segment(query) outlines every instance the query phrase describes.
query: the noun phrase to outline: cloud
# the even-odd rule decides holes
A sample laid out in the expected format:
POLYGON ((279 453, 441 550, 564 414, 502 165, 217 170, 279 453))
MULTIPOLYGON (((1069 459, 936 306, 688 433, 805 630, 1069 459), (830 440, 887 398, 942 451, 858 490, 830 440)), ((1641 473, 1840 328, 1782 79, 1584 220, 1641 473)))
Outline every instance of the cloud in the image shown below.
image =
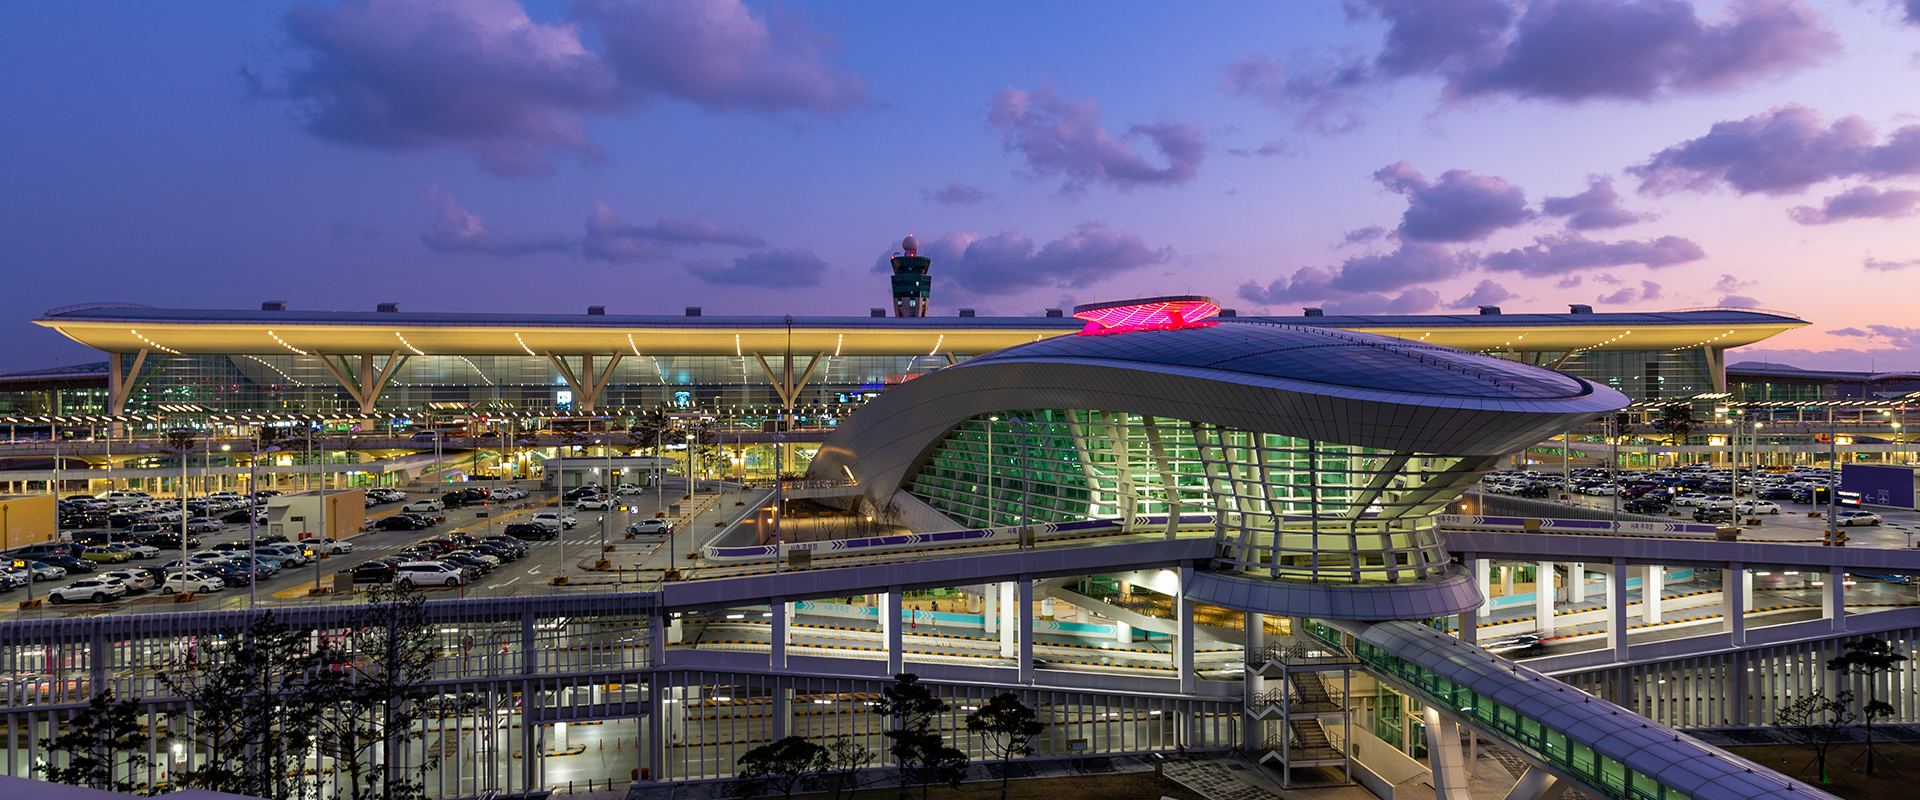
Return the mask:
POLYGON ((1830 334, 1863 339, 1873 342, 1883 342, 1896 348, 1910 349, 1920 345, 1920 328, 1895 326, 1880 324, 1869 324, 1864 331, 1859 328, 1851 327, 1829 331, 1830 334))
POLYGON ((1484 305, 1494 305, 1516 296, 1503 286, 1491 280, 1482 280, 1468 293, 1450 304, 1452 308, 1461 309, 1472 308, 1484 305))
POLYGON ((695 259, 684 262, 688 272, 700 280, 709 284, 779 288, 793 288, 817 286, 829 265, 806 248, 783 249, 773 249, 758 251, 738 257, 727 263, 712 259, 695 259))
POLYGON ((1788 216, 1801 225, 1830 224, 1848 220, 1865 218, 1894 219, 1913 216, 1920 201, 1920 191, 1894 189, 1882 191, 1870 186, 1860 186, 1823 199, 1822 207, 1799 206, 1789 210, 1788 216))
POLYGON ((1042 245, 1016 232, 1004 232, 990 236, 957 230, 921 246, 921 254, 934 259, 937 279, 952 282, 962 294, 983 296, 1015 294, 1038 288, 1085 288, 1124 272, 1167 262, 1174 255, 1170 247, 1151 248, 1135 234, 1109 229, 1098 222, 1082 222, 1073 232, 1042 245))
POLYGON ((1721 307, 1732 308, 1757 308, 1760 302, 1749 296, 1739 295, 1736 294, 1723 296, 1716 305, 1721 307))
POLYGON ((1903 22, 1910 25, 1920 26, 1920 0, 1895 0, 1894 4, 1898 10, 1903 11, 1903 22))
POLYGON ((1554 283, 1554 287, 1558 289, 1568 289, 1575 288, 1581 285, 1583 281, 1583 277, 1576 274, 1569 274, 1554 283))
POLYGON ((837 42, 795 14, 778 12, 758 18, 740 0, 677 0, 673 2, 647 2, 643 0, 581 0, 573 8, 580 18, 598 23, 606 61, 619 77, 624 92, 644 96, 663 95, 684 99, 712 111, 742 110, 770 115, 793 111, 832 115, 865 105, 869 100, 861 78, 836 68, 837 42))
POLYGON ((1776 196, 1797 193, 1823 181, 1848 177, 1885 178, 1920 174, 1920 124, 1896 129, 1884 145, 1876 145, 1874 128, 1857 116, 1843 117, 1824 127, 1817 111, 1798 105, 1786 105, 1740 120, 1716 122, 1706 135, 1654 153, 1646 163, 1627 170, 1641 179, 1642 193, 1663 194, 1681 191, 1708 191, 1724 185, 1743 195, 1757 193, 1776 196))
POLYGON ((1247 58, 1224 67, 1220 89, 1234 95, 1249 98, 1293 116, 1297 128, 1329 133, 1345 132, 1359 127, 1362 119, 1350 107, 1355 91, 1368 83, 1370 77, 1365 59, 1351 54, 1336 58, 1316 58, 1300 53, 1287 64, 1263 57, 1247 58))
POLYGON ((1903 348, 1890 347, 1842 348, 1820 351, 1801 349, 1775 349, 1741 348, 1733 352, 1743 361, 1795 366, 1804 369, 1860 371, 1885 371, 1920 368, 1920 350, 1910 346, 1903 348))
POLYGON ((1280 140, 1276 140, 1265 143, 1255 149, 1237 148, 1230 148, 1226 151, 1233 155, 1243 157, 1265 157, 1292 154, 1295 150, 1285 142, 1280 140))
POLYGON ((1527 209, 1523 190, 1497 177, 1478 175, 1468 170, 1449 170, 1431 183, 1407 161, 1403 160, 1374 172, 1374 179, 1390 190, 1407 196, 1409 204, 1396 231, 1403 240, 1434 242, 1463 242, 1481 239, 1499 230, 1519 225, 1533 218, 1533 213, 1527 209))
POLYGON ((337 5, 301 5, 283 20, 297 63, 273 77, 251 68, 242 71, 255 95, 285 100, 308 131, 331 142, 389 151, 436 149, 466 151, 492 172, 507 176, 549 173, 558 154, 598 164, 606 155, 583 129, 583 116, 622 116, 657 96, 677 97, 710 110, 793 111, 828 114, 866 102, 859 79, 830 65, 834 42, 792 17, 755 18, 736 0, 686 0, 669 4, 588 0, 572 7, 577 19, 551 24, 536 22, 513 0, 346 0, 337 5), (588 41, 602 42, 604 53, 588 48, 588 41), (582 36, 586 22, 598 36, 582 36))
POLYGON ((1100 125, 1100 113, 1091 98, 1074 102, 1062 98, 1049 86, 1030 93, 1008 87, 993 98, 987 122, 999 132, 1005 151, 1020 153, 1035 176, 1058 176, 1063 178, 1062 193, 1078 193, 1094 183, 1105 183, 1125 191, 1140 185, 1181 185, 1193 178, 1204 157, 1207 142, 1198 128, 1188 124, 1134 124, 1117 139, 1100 125), (1134 142, 1143 140, 1152 146, 1166 163, 1157 167, 1133 148, 1134 142))
POLYGON ((1377 225, 1372 225, 1346 232, 1340 246, 1346 246, 1364 243, 1380 239, 1387 235, 1386 229, 1377 225))
POLYGON ((430 249, 443 254, 477 253, 504 257, 556 252, 572 252, 578 247, 578 242, 557 234, 537 234, 529 235, 499 232, 486 227, 480 217, 459 206, 456 201, 436 184, 426 187, 426 198, 434 213, 428 230, 421 234, 421 240, 430 249))
POLYGON ((1454 254, 1442 245, 1420 242, 1403 242, 1400 247, 1388 253, 1358 255, 1346 258, 1338 268, 1302 267, 1291 276, 1277 278, 1264 287, 1250 280, 1238 288, 1238 296, 1258 304, 1275 305, 1301 301, 1337 301, 1401 290, 1420 284, 1457 277, 1473 267, 1476 260, 1469 254, 1454 254))
POLYGON ((1902 270, 1920 265, 1920 259, 1901 261, 1882 260, 1869 257, 1863 260, 1862 266, 1868 270, 1881 271, 1895 271, 1902 270))
POLYGON ((1595 301, 1605 304, 1620 304, 1638 302, 1647 302, 1659 299, 1664 295, 1663 287, 1659 284, 1651 281, 1642 281, 1639 287, 1627 286, 1608 294, 1597 297, 1595 301))
POLYGON ((927 200, 945 205, 959 205, 976 204, 988 198, 987 192, 954 179, 946 187, 936 190, 922 190, 923 197, 927 200))
POLYGON ((1735 293, 1754 286, 1755 282, 1743 280, 1731 274, 1723 273, 1720 279, 1711 287, 1711 291, 1718 293, 1735 293))
POLYGON ((1705 257, 1704 249, 1690 240, 1674 236, 1664 236, 1651 240, 1604 242, 1590 240, 1576 232, 1536 237, 1534 245, 1486 255, 1481 261, 1487 269, 1502 272, 1517 272, 1533 276, 1556 275, 1578 270, 1638 264, 1653 268, 1665 267, 1699 260, 1705 257))
POLYGON ((1692 4, 1678 0, 1564 0, 1524 3, 1524 12, 1497 0, 1358 0, 1348 7, 1361 15, 1375 15, 1389 23, 1384 46, 1375 60, 1376 70, 1389 77, 1440 77, 1450 99, 1499 95, 1573 103, 1591 100, 1654 100, 1673 95, 1717 91, 1792 72, 1818 62, 1839 50, 1839 39, 1820 24, 1818 14, 1796 0, 1733 0, 1719 20, 1700 19, 1692 4))
POLYGON ((661 217, 652 225, 639 225, 623 222, 611 208, 596 200, 586 222, 586 236, 581 247, 586 258, 618 262, 648 261, 667 258, 681 246, 712 244, 746 247, 764 247, 767 242, 745 231, 728 230, 705 218, 690 219, 661 217))
POLYGON ((1580 194, 1564 197, 1547 197, 1542 200, 1541 211, 1548 216, 1567 217, 1566 228, 1578 231, 1611 229, 1653 219, 1653 215, 1628 211, 1619 207, 1619 196, 1613 187, 1610 179, 1602 176, 1589 177, 1589 188, 1580 194))

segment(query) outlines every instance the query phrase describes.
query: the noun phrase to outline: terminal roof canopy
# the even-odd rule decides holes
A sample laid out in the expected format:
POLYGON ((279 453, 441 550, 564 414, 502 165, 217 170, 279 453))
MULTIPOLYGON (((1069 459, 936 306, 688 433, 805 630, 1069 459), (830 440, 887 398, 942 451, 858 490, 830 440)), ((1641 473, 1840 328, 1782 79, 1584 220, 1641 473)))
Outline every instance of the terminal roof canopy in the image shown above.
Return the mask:
MULTIPOLYGON (((1020 317, 803 317, 198 310, 94 306, 52 311, 34 321, 105 353, 147 351, 221 355, 320 352, 334 354, 401 352, 434 355, 570 355, 619 352, 634 355, 739 355, 780 352, 874 355, 982 354, 1017 344, 1080 332, 1086 322, 1072 318, 1020 317)), ((1460 349, 1541 352, 1580 350, 1658 351, 1697 347, 1738 347, 1808 324, 1793 317, 1758 311, 1720 309, 1660 313, 1238 317, 1242 321, 1264 321, 1374 333, 1460 349)))

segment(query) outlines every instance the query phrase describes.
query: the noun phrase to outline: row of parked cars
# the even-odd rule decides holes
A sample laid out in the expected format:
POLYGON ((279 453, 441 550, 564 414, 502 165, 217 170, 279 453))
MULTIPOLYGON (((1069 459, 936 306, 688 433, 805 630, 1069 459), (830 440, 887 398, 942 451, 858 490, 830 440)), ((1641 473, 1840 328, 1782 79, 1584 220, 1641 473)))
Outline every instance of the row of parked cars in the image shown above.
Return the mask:
POLYGON ((455 587, 464 585, 505 563, 525 556, 528 546, 518 539, 507 535, 476 537, 460 534, 448 534, 411 545, 395 555, 369 561, 352 568, 354 584, 398 585, 412 587, 455 587))

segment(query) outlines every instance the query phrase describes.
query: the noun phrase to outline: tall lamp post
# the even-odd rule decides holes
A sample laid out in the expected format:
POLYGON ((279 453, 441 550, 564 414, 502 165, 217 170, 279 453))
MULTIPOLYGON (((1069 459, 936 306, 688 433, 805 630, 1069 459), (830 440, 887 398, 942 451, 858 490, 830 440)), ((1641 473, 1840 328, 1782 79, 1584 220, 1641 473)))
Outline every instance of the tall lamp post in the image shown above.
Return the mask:
MULTIPOLYGON (((249 460, 249 479, 248 483, 249 499, 249 537, 250 569, 256 568, 257 558, 258 493, 256 489, 257 469, 257 460, 259 456, 280 451, 278 445, 252 451, 249 460)), ((253 609, 257 602, 257 578, 251 578, 249 582, 249 608, 253 609)))
MULTIPOLYGON (((186 587, 185 574, 187 570, 188 542, 186 504, 187 457, 193 447, 190 439, 184 447, 178 448, 144 445, 136 445, 139 449, 175 454, 181 468, 177 489, 179 500, 180 524, 178 529, 180 556, 179 582, 182 592, 186 587)), ((161 582, 164 589, 164 576, 161 582)))

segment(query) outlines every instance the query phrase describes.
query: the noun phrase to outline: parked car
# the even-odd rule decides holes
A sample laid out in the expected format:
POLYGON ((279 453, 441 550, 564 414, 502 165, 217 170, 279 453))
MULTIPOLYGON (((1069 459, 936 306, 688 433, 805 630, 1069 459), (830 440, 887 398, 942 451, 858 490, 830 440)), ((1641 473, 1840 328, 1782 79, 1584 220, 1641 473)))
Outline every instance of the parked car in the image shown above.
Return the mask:
POLYGON ((350 541, 337 541, 330 538, 318 537, 305 539, 300 542, 301 546, 319 549, 333 555, 338 555, 353 552, 354 546, 350 541))
POLYGON ((41 557, 41 561, 66 569, 69 574, 94 572, 97 568, 94 562, 68 555, 50 555, 41 557))
POLYGON ((101 603, 124 596, 127 592, 127 587, 118 581, 96 578, 87 578, 49 591, 47 597, 48 603, 88 602, 101 603))
POLYGON ((1850 526, 1865 525, 1876 526, 1881 524, 1883 520, 1880 514, 1857 509, 1839 511, 1835 519, 1836 524, 1840 526, 1850 526))
POLYGON ((404 506, 403 510, 408 512, 429 513, 445 511, 446 506, 442 501, 432 498, 415 501, 404 506))
POLYGON ((1735 516, 1732 507, 1713 507, 1701 506, 1694 509, 1693 517, 1696 522, 1731 522, 1735 516))
POLYGON ((254 511, 247 508, 227 513, 218 518, 222 523, 239 524, 248 524, 250 517, 255 524, 264 525, 268 519, 264 510, 254 511))
POLYGON ((352 579, 354 584, 384 584, 392 582, 396 571, 391 565, 375 562, 370 562, 356 566, 352 571, 352 579))
POLYGON ((627 525, 625 529, 626 533, 638 535, 657 534, 672 534, 672 525, 663 519, 645 519, 627 525))
POLYGON ((397 514, 381 518, 372 523, 372 528, 376 530, 383 530, 387 531, 398 530, 407 531, 423 529, 428 526, 422 524, 420 520, 410 516, 401 514, 397 514))
POLYGON ((100 574, 101 579, 118 581, 127 587, 127 594, 139 594, 158 587, 158 579, 144 570, 119 570, 100 574))
POLYGON ((395 582, 407 586, 418 586, 429 585, 451 587, 463 585, 467 582, 467 577, 461 569, 452 565, 436 561, 414 561, 401 564, 396 569, 395 582))
POLYGON ((557 539, 560 534, 559 529, 531 523, 515 523, 507 526, 504 530, 505 535, 519 539, 526 540, 536 539, 547 540, 557 539))
POLYGON ((114 550, 105 545, 94 545, 86 548, 79 557, 85 560, 97 563, 107 563, 116 564, 131 560, 132 555, 126 552, 114 550))
POLYGON ((225 583, 220 577, 199 571, 188 571, 184 573, 173 572, 161 584, 160 591, 164 594, 172 594, 178 592, 193 593, 217 591, 225 587, 225 583))
POLYGON ((1741 502, 1735 506, 1736 512, 1741 515, 1764 514, 1778 514, 1782 512, 1779 504, 1766 500, 1752 500, 1741 502))
POLYGON ((571 530, 577 525, 577 519, 570 515, 553 512, 543 512, 533 515, 530 519, 530 523, 556 530, 571 530))
POLYGON ((1623 504, 1622 509, 1628 513, 1647 514, 1664 514, 1668 508, 1667 504, 1656 498, 1641 497, 1628 500, 1623 504))

